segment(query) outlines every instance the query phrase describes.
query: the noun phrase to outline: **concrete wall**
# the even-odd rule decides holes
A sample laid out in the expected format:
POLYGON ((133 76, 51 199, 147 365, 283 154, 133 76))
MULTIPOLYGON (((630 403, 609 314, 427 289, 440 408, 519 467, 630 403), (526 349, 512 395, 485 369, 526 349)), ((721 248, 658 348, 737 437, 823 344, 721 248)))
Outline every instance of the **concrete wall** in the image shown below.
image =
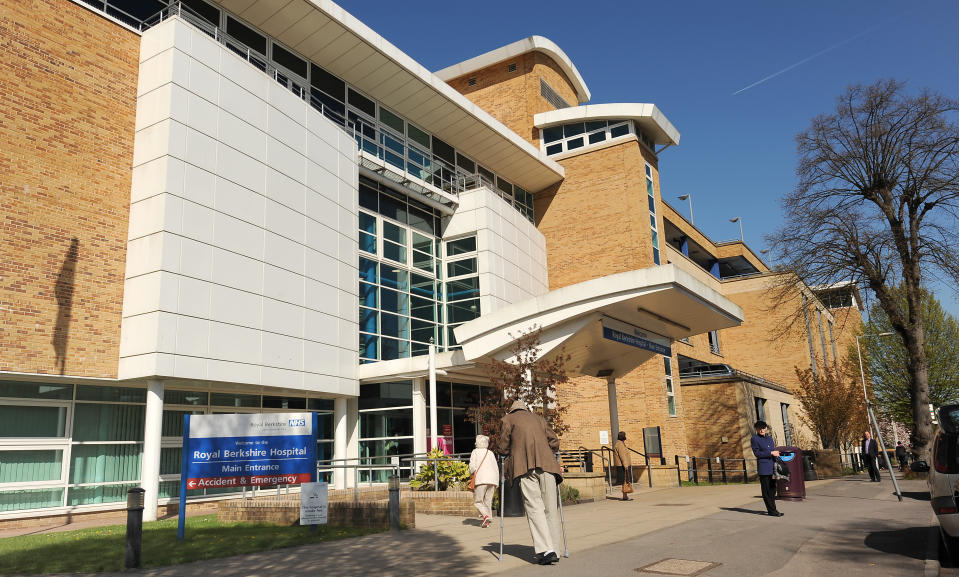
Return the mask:
POLYGON ((291 92, 210 38, 175 18, 145 32, 142 41, 122 339, 120 378, 163 376, 292 388, 357 395, 357 171, 355 142, 291 92))
POLYGON ((72 2, 0 0, 0 33, 4 52, 0 65, 0 241, 0 371, 116 378, 120 328, 135 117, 139 36, 72 2))

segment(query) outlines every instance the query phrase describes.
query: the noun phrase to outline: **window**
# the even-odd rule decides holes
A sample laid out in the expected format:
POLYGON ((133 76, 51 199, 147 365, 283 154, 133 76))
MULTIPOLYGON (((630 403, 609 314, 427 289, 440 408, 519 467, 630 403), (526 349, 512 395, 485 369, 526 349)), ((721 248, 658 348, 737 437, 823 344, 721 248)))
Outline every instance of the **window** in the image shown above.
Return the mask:
MULTIPOLYGON (((635 129, 631 120, 599 120, 598 121, 578 122, 565 125, 547 127, 542 130, 541 135, 546 154, 551 155, 574 150, 600 143, 623 136, 633 134, 635 129)), ((556 102, 549 101, 559 108, 563 108, 556 102)), ((544 82, 543 90, 549 87, 544 82)), ((549 100, 544 91, 543 96, 549 100)))
POLYGON ((675 394, 673 386, 673 381, 671 367, 671 358, 667 357, 664 357, 665 378, 666 384, 667 405, 668 405, 669 416, 673 417, 677 416, 675 400, 675 394))
POLYGON ((447 257, 445 291, 447 334, 447 348, 455 347, 453 328, 480 316, 480 288, 477 263, 477 245, 475 236, 470 236, 445 242, 447 257))
POLYGON ((766 419, 765 409, 766 399, 758 397, 755 397, 754 399, 756 415, 756 419, 765 421, 766 419))
POLYGON ((661 264, 660 249, 658 238, 658 232, 656 212, 656 207, 653 182, 652 169, 648 162, 645 167, 647 197, 649 209, 651 228, 651 240, 654 264, 658 265, 661 264))
POLYGON ((781 403, 781 413, 784 431, 784 437, 786 446, 790 446, 793 444, 792 439, 791 430, 791 426, 789 421, 789 417, 788 413, 789 405, 785 403, 781 403))
POLYGON ((721 354, 718 335, 718 331, 713 330, 708 333, 708 341, 710 352, 717 355, 721 354))

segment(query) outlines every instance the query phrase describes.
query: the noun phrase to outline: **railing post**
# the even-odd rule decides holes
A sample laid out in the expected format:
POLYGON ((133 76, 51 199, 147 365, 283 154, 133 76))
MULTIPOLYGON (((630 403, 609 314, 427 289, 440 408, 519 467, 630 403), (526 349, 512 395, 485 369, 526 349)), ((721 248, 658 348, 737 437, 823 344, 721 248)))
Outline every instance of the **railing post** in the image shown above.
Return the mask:
POLYGON ((359 462, 354 467, 354 503, 358 502, 358 476, 359 462))
POLYGON ((692 468, 693 480, 694 484, 698 485, 698 474, 697 459, 694 455, 692 458, 692 468))
POLYGON ((648 455, 644 455, 646 464, 646 469, 648 480, 649 485, 650 489, 653 485, 652 478, 652 472, 650 467, 650 463, 648 455))
POLYGON ((744 484, 748 484, 748 477, 746 465, 746 460, 747 459, 743 458, 743 480, 744 484))
POLYGON ((722 482, 724 485, 727 484, 727 477, 725 465, 725 460, 722 456, 718 459, 720 460, 721 468, 722 482))
POLYGON ((682 487, 681 470, 679 466, 679 455, 674 455, 676 468, 677 469, 677 473, 678 487, 682 487))
POLYGON ((713 473, 712 462, 713 462, 712 458, 708 458, 707 461, 707 469, 708 481, 710 485, 713 484, 713 473))

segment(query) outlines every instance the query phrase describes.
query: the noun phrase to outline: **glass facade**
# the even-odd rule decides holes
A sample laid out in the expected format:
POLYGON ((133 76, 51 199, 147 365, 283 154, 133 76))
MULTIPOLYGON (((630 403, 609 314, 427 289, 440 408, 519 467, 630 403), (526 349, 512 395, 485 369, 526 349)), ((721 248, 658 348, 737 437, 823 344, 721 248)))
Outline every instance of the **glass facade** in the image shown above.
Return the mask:
POLYGON ((677 416, 675 393, 673 385, 673 379, 671 367, 671 357, 664 357, 664 364, 668 412, 669 416, 673 417, 677 416))
POLYGON ((440 350, 456 346, 451 331, 453 327, 479 316, 479 283, 476 261, 476 237, 472 236, 444 242, 440 238, 440 217, 435 211, 418 202, 366 178, 360 179, 359 246, 359 355, 362 363, 403 358, 427 354, 431 338, 440 350))
MULTIPOLYGON (((1 382, 0 387, 0 512, 56 507, 125 502, 127 489, 139 486, 147 392, 143 388, 88 385, 54 385, 24 382, 1 382)), ((327 399, 224 393, 169 389, 164 394, 161 449, 160 498, 177 498, 182 450, 183 415, 247 412, 313 411, 319 413, 318 454, 320 459, 332 458, 333 428, 332 422, 333 402, 327 399)), ((234 490, 190 490, 189 495, 211 495, 234 490)))

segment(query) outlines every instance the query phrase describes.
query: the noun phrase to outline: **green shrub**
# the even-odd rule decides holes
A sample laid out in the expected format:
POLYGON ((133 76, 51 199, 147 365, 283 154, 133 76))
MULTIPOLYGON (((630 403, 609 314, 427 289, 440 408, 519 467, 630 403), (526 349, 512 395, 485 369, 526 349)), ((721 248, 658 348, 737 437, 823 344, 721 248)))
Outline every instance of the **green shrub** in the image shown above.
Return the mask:
MULTIPOLYGON (((464 462, 453 460, 439 449, 434 449, 427 454, 432 459, 436 459, 436 473, 439 478, 439 490, 443 491, 459 489, 459 485, 463 483, 465 489, 465 482, 469 479, 470 475, 468 464, 464 462)), ((421 469, 410 481, 410 487, 415 490, 436 490, 436 480, 434 476, 434 461, 425 461, 421 469)))
POLYGON ((580 492, 576 488, 569 485, 565 483, 560 485, 560 491, 563 504, 564 503, 573 503, 577 502, 580 496, 580 492))

